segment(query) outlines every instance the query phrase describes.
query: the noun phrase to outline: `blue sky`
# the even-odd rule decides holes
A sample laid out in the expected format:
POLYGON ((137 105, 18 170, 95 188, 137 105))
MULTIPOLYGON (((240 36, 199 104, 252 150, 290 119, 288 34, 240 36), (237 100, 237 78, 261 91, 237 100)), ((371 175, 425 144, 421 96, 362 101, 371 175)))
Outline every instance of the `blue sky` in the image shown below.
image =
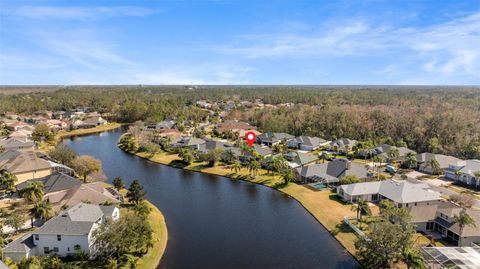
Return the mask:
POLYGON ((0 0, 0 84, 317 84, 458 84, 480 85, 480 0, 466 1, 431 0, 405 1, 353 1, 211 0, 122 1, 118 0, 87 1, 0 0))

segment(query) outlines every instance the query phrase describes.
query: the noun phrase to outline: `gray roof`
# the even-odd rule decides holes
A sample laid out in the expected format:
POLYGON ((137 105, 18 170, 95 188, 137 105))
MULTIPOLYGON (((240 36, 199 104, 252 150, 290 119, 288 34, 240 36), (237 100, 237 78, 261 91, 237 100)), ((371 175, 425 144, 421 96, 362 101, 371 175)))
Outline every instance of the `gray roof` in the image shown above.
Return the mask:
POLYGON ((9 269, 9 267, 4 263, 0 260, 0 269, 9 269))
POLYGON ((344 147, 348 146, 351 147, 355 146, 357 143, 357 141, 355 140, 350 139, 346 138, 340 138, 335 140, 330 143, 331 146, 336 146, 341 148, 344 147))
POLYGON ((213 150, 219 149, 226 150, 224 149, 228 148, 232 146, 229 144, 218 141, 212 140, 207 140, 207 141, 199 146, 199 151, 204 152, 215 151, 213 150))
POLYGON ((300 165, 304 165, 315 161, 318 160, 318 157, 312 154, 308 153, 299 152, 295 151, 293 151, 286 154, 284 154, 285 159, 286 159, 290 162, 296 163, 300 165))
POLYGON ((27 253, 36 246, 33 243, 32 233, 28 233, 23 236, 13 241, 6 246, 3 250, 5 254, 8 253, 27 253))
POLYGON ((387 180, 385 181, 380 181, 350 184, 339 186, 343 191, 351 196, 371 194, 379 194, 397 203, 409 203, 440 200, 440 193, 432 190, 431 191, 427 183, 413 183, 406 181, 387 180))
POLYGON ((162 121, 156 124, 155 127, 157 129, 170 129, 174 127, 176 123, 174 120, 165 120, 163 121, 162 121))
POLYGON ((354 163, 345 159, 336 159, 331 162, 322 164, 315 164, 303 167, 298 168, 296 169, 299 174, 304 177, 311 178, 317 178, 325 180, 332 182, 336 181, 333 179, 339 179, 344 176, 349 175, 353 175, 359 178, 368 178, 368 172, 364 165, 354 163))
POLYGON ((84 235, 89 234, 92 228, 93 224, 101 220, 105 216, 105 212, 113 212, 114 208, 113 206, 101 206, 90 204, 80 203, 62 212, 57 216, 51 219, 38 229, 33 232, 35 234, 53 234, 76 235, 84 235), (112 207, 112 209, 108 209, 108 207, 112 207))
POLYGON ((45 194, 58 191, 70 189, 74 187, 82 185, 83 182, 75 178, 70 176, 63 173, 56 172, 48 176, 42 178, 26 181, 21 183, 16 186, 18 191, 20 191, 26 187, 29 182, 37 181, 42 182, 44 186, 44 190, 45 194))
POLYGON ((385 157, 389 157, 388 156, 389 151, 393 148, 397 148, 399 151, 399 157, 401 157, 401 158, 406 156, 410 153, 414 153, 416 152, 405 147, 398 147, 387 144, 382 144, 384 145, 377 146, 374 150, 376 153, 385 157))
POLYGON ((33 141, 27 139, 11 138, 6 138, 8 139, 0 140, 0 146, 4 147, 4 149, 8 150, 13 149, 32 148, 33 150, 34 145, 35 145, 33 141))
POLYGON ((328 142, 327 141, 318 137, 302 136, 298 136, 300 137, 296 137, 294 140, 296 143, 301 144, 308 146, 317 147, 326 142, 328 142))
POLYGON ((287 140, 292 139, 295 137, 291 135, 286 133, 280 133, 266 132, 268 133, 264 133, 258 136, 258 139, 261 141, 269 141, 276 142, 282 140, 287 140))
POLYGON ((430 161, 435 158, 438 162, 440 166, 441 169, 444 169, 448 167, 448 165, 460 161, 460 159, 450 156, 440 154, 426 153, 420 153, 422 154, 417 154, 417 161, 420 165, 421 166, 425 167, 430 166, 430 161))

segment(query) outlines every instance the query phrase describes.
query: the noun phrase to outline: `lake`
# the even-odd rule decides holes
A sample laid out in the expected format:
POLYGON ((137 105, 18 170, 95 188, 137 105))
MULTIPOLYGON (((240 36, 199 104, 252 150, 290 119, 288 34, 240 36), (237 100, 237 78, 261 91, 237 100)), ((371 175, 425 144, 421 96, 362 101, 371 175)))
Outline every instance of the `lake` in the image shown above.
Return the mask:
POLYGON ((147 198, 161 210, 166 219, 169 235, 166 251, 158 268, 275 268, 359 268, 358 263, 298 202, 282 193, 267 187, 242 181, 236 181, 223 177, 188 171, 154 163, 126 153, 116 147, 116 143, 123 132, 120 128, 113 131, 86 136, 65 139, 64 143, 81 155, 91 155, 101 160, 105 174, 111 179, 120 175, 128 186, 133 179, 139 179, 147 193, 147 198))

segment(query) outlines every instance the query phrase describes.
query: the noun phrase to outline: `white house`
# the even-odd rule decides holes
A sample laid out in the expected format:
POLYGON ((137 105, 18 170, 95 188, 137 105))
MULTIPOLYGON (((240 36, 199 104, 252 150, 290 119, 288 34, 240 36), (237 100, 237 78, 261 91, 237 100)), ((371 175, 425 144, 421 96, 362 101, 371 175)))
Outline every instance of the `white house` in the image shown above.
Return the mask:
POLYGON ((480 160, 462 160, 464 161, 459 161, 449 164, 445 171, 445 177, 449 179, 453 180, 472 186, 476 187, 480 186, 480 160))
POLYGON ((441 196, 439 192, 431 190, 428 184, 424 183, 413 183, 406 181, 387 180, 385 181, 379 181, 359 183, 337 186, 337 193, 343 200, 351 202, 356 202, 360 199, 367 201, 377 202, 386 199, 393 201, 394 205, 400 208, 404 207, 408 208, 414 206, 434 204, 441 200, 441 196))
POLYGON ((32 256, 58 255, 63 257, 73 255, 78 252, 82 252, 95 255, 92 245, 92 234, 98 226, 106 221, 106 219, 118 220, 120 216, 119 208, 112 206, 102 206, 90 204, 80 203, 62 212, 57 216, 49 220, 42 226, 36 230, 8 244, 3 250, 3 256, 16 260, 32 256))

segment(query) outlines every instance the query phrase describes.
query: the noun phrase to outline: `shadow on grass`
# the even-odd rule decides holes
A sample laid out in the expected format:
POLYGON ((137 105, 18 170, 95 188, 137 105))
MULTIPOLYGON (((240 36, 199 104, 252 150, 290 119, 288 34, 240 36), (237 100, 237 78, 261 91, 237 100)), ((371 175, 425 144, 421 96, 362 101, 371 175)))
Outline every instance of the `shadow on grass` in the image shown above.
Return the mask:
POLYGON ((349 203, 344 201, 339 197, 335 194, 333 193, 329 195, 329 200, 335 201, 343 205, 348 205, 349 203))
POLYGON ((174 160, 170 162, 169 165, 175 168, 179 168, 183 169, 188 166, 188 164, 180 160, 174 160))

